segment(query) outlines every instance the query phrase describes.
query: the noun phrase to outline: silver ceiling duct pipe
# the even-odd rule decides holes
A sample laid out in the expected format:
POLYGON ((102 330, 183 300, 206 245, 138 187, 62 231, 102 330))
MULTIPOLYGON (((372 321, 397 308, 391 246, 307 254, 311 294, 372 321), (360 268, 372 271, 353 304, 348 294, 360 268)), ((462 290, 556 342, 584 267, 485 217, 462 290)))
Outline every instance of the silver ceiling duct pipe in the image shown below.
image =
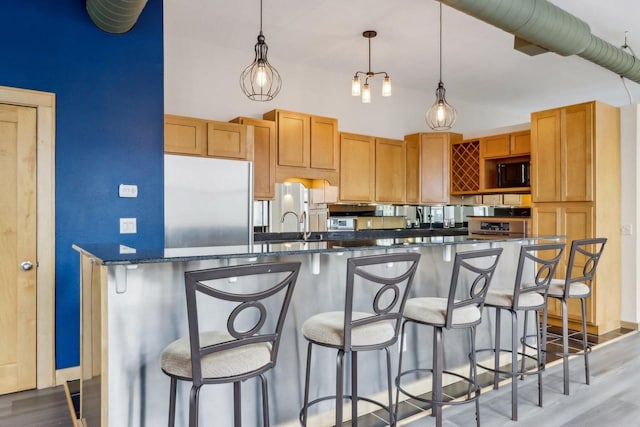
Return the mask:
POLYGON ((87 11, 93 22, 101 29, 106 32, 118 34, 126 33, 134 26, 147 2, 147 0, 87 0, 86 5, 87 11))
POLYGON ((546 50, 565 56, 578 55, 636 83, 640 83, 640 60, 616 46, 592 34, 589 25, 573 15, 545 0, 437 0, 451 7, 515 35, 517 43, 519 39, 546 50))

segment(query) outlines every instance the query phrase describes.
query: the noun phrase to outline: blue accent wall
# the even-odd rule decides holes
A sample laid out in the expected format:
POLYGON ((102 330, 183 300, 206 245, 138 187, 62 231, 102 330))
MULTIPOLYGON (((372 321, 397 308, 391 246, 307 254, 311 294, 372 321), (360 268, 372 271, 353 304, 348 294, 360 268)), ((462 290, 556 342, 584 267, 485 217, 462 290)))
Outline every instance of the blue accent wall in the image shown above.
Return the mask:
POLYGON ((0 32, 4 41, 0 61, 0 85, 52 92, 56 94, 56 290, 55 299, 56 321, 56 367, 60 369, 79 365, 79 254, 70 248, 73 243, 117 242, 137 247, 155 247, 163 245, 163 55, 162 0, 149 0, 135 27, 126 34, 117 35, 105 33, 93 24, 86 11, 84 0, 29 0, 4 2, 0 15, 0 32), (133 235, 119 235, 119 217, 137 217, 138 234, 133 235), (117 186, 122 183, 139 185, 139 196, 135 199, 119 199, 117 186))

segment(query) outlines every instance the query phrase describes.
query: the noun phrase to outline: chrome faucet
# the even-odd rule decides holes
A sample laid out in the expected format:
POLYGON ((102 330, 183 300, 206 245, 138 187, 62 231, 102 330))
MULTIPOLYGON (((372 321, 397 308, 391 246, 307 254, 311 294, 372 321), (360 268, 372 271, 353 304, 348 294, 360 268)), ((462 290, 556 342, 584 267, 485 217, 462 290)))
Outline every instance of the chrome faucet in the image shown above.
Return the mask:
MULTIPOLYGON (((282 214, 281 219, 281 223, 283 223, 287 215, 290 214, 295 215, 297 224, 302 224, 302 239, 307 240, 311 234, 308 230, 308 222, 306 210, 302 212, 300 217, 296 212, 292 211, 287 211, 282 214)), ((300 228, 298 225, 298 231, 300 231, 299 228, 300 228)))

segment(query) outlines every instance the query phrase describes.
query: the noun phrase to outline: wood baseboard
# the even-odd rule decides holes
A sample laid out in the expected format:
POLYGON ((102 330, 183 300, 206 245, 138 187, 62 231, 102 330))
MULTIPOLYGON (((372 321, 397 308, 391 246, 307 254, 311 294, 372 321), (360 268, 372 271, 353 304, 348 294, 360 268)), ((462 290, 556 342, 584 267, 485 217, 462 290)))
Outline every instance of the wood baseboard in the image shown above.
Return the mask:
POLYGON ((636 322, 632 322, 622 321, 620 323, 620 327, 623 328, 633 330, 635 331, 640 330, 640 324, 636 322))
POLYGON ((80 366, 72 367, 61 369, 56 370, 56 385, 64 385, 67 381, 80 379, 81 373, 80 366))

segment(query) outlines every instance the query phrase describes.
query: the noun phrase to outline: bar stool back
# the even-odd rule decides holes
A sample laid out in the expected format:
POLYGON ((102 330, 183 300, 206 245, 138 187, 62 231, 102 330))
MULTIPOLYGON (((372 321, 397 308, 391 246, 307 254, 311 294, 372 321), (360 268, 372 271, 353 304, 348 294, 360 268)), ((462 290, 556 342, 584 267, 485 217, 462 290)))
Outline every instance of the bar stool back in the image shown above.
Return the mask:
POLYGON ((405 307, 400 346, 404 349, 405 327, 409 322, 434 327, 432 368, 417 368, 402 372, 402 352, 401 352, 396 380, 397 390, 396 401, 399 402, 400 392, 412 398, 432 405, 432 416, 436 416, 436 426, 442 426, 442 405, 457 404, 476 401, 476 421, 480 426, 479 403, 480 388, 477 381, 477 370, 475 364, 475 341, 476 327, 481 321, 483 304, 503 248, 497 248, 456 253, 450 284, 448 298, 422 297, 409 299, 405 307), (468 377, 444 369, 443 329, 470 329, 470 372, 468 377), (418 372, 432 372, 432 389, 431 398, 424 398, 408 391, 402 384, 402 376, 418 372), (466 401, 445 401, 443 391, 443 374, 451 375, 468 383, 468 391, 466 401), (468 289, 463 288, 463 283, 469 283, 468 289))
POLYGON ((555 344, 556 340, 562 339, 562 351, 552 351, 547 349, 548 353, 556 354, 563 358, 563 391, 565 395, 569 395, 569 370, 568 357, 576 354, 584 356, 586 385, 590 383, 589 364, 588 354, 592 350, 587 338, 586 317, 586 299, 591 295, 593 281, 600 258, 607 240, 606 238, 592 238, 572 241, 565 279, 553 279, 547 296, 559 300, 561 304, 562 320, 562 331, 560 336, 549 334, 551 338, 548 343, 555 344), (569 334, 568 328, 568 317, 567 304, 570 299, 579 299, 581 306, 581 315, 582 331, 569 334), (575 351, 569 348, 569 341, 580 343, 581 349, 575 351), (580 339, 574 336, 580 334, 580 339))
POLYGON ((542 373, 545 367, 545 360, 542 347, 546 341, 547 293, 556 269, 564 251, 564 243, 559 244, 545 244, 525 245, 521 247, 518 265, 514 284, 512 288, 493 287, 488 291, 485 303, 485 307, 495 309, 496 313, 495 324, 494 349, 477 349, 478 353, 492 351, 494 355, 494 364, 492 368, 479 364, 477 365, 494 373, 494 390, 499 388, 499 376, 504 375, 511 378, 512 396, 512 420, 517 421, 517 377, 536 373, 538 377, 538 405, 542 407, 542 373), (500 344, 501 334, 501 310, 507 310, 511 315, 511 350, 502 350, 500 344), (529 311, 536 313, 536 324, 535 347, 527 344, 527 320, 529 311), (518 352, 518 311, 524 311, 524 332, 522 336, 522 352, 518 352), (511 366, 509 371, 500 370, 500 355, 505 352, 511 353, 511 366), (533 266, 533 283, 524 279, 525 267, 533 266), (526 365, 527 359, 536 361, 536 368, 527 370, 526 365), (536 356, 527 353, 526 348, 536 348, 536 356), (521 356, 521 366, 518 370, 518 356, 521 356), (542 313, 542 325, 540 328, 540 317, 542 313))
POLYGON ((200 387, 205 384, 234 383, 234 426, 239 427, 241 423, 241 381, 257 376, 261 379, 262 389, 263 421, 265 426, 269 426, 267 383, 264 373, 275 366, 281 334, 300 266, 298 262, 243 265, 185 272, 185 282, 189 335, 173 342, 164 349, 161 356, 161 369, 171 378, 170 393, 169 426, 175 425, 175 412, 177 380, 192 381, 189 409, 189 427, 198 426, 198 404, 200 387), (212 330, 202 328, 198 307, 208 297, 229 302, 232 309, 224 327, 212 330), (270 314, 264 304, 277 307, 278 311, 270 314), (248 317, 257 310, 255 323, 248 317), (250 292, 241 292, 246 287, 254 290, 250 292), (254 324, 246 330, 246 322, 254 324), (224 290, 230 287, 234 290, 224 290))
POLYGON ((300 414, 300 422, 306 427, 308 416, 308 407, 325 400, 335 399, 335 426, 343 426, 343 399, 350 399, 352 404, 351 425, 358 426, 358 400, 363 400, 381 407, 389 413, 389 425, 395 425, 392 408, 392 389, 389 347, 397 341, 404 305, 413 280, 420 257, 419 253, 395 253, 352 258, 347 260, 346 296, 344 310, 317 314, 306 320, 302 327, 302 333, 308 341, 305 387, 303 407, 300 414), (357 380, 358 364, 358 351, 382 350, 386 351, 388 396, 389 401, 388 406, 368 398, 358 396, 357 380), (336 370, 336 395, 320 397, 309 403, 309 394, 312 348, 315 345, 337 349, 336 370), (352 389, 350 395, 344 395, 344 354, 351 354, 351 365, 352 389), (353 311, 354 301, 365 306, 364 301, 370 301, 371 312, 363 312, 353 311), (384 272, 387 267, 396 267, 388 273, 384 272))

